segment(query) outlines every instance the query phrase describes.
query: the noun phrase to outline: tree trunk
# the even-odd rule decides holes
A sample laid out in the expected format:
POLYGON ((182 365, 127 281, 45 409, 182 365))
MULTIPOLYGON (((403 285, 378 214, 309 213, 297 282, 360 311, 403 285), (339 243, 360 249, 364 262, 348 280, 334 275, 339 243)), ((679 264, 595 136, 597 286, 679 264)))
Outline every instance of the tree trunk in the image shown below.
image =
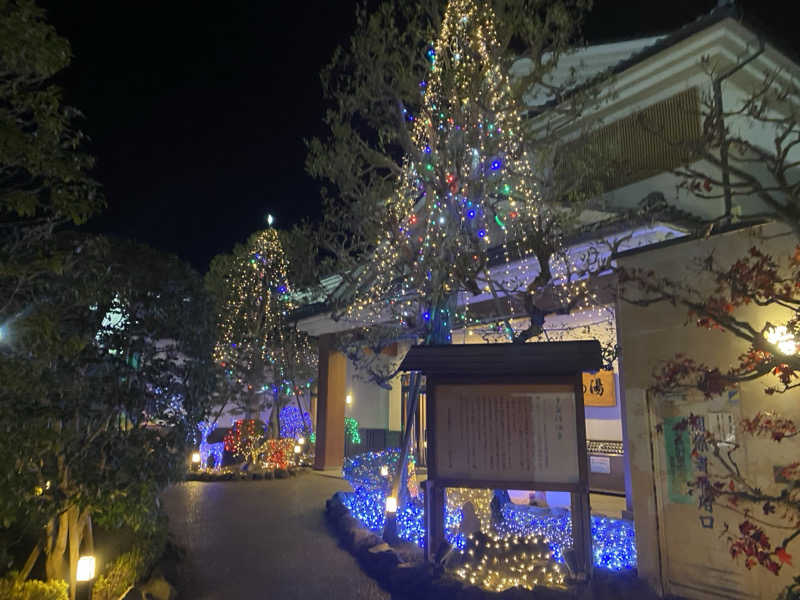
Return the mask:
POLYGON ((37 560, 41 553, 41 542, 38 542, 34 547, 31 552, 21 570, 18 575, 18 580, 23 581, 27 579, 31 571, 35 565, 37 560))
MULTIPOLYGON (((391 495, 400 501, 400 487, 407 469, 408 457, 412 440, 411 435, 414 424, 414 417, 417 409, 421 374, 413 372, 411 376, 406 423, 403 434, 397 468, 393 476, 391 495)), ((452 317, 455 312, 456 296, 450 296, 432 306, 428 315, 428 332, 424 341, 424 345, 450 344, 452 340, 452 317)), ((396 514, 387 514, 384 535, 388 542, 395 541, 397 535, 396 514)))
MULTIPOLYGON (((279 391, 274 391, 273 394, 273 404, 270 416, 270 423, 268 429, 268 437, 275 439, 280 438, 279 407, 279 391)), ((278 388, 274 386, 274 390, 278 390, 278 388)))
POLYGON ((70 600, 75 600, 77 583, 76 576, 78 559, 80 555, 80 549, 82 533, 82 525, 80 522, 79 510, 77 506, 73 506, 68 511, 68 526, 69 548, 69 586, 70 600))
POLYGON ((90 554, 94 554, 93 524, 92 522, 91 515, 88 509, 85 509, 82 519, 83 523, 83 536, 86 541, 86 545, 87 549, 90 554))
POLYGON ((46 543, 45 548, 46 560, 45 565, 46 577, 48 581, 59 579, 65 579, 64 574, 64 556, 67 544, 68 526, 68 519, 66 511, 50 520, 46 527, 46 543))

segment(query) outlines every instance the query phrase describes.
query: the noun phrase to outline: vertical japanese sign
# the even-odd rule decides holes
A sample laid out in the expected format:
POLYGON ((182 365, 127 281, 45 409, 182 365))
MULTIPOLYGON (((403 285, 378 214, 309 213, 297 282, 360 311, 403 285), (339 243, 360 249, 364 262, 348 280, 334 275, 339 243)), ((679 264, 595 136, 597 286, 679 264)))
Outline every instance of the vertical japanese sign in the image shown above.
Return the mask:
POLYGON ((694 471, 692 463, 690 434, 686 427, 674 428, 686 417, 669 417, 663 421, 663 435, 665 446, 667 489, 667 497, 670 502, 684 504, 693 504, 693 499, 688 493, 687 483, 692 480, 694 471))

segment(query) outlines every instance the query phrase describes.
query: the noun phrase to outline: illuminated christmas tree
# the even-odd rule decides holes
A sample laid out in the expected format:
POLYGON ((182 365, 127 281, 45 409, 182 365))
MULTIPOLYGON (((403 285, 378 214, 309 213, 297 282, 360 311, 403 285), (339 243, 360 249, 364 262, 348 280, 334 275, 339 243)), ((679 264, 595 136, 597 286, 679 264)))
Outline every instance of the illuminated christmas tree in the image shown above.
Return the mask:
POLYGON ((279 430, 278 415, 280 406, 292 399, 299 401, 299 396, 304 392, 315 372, 316 355, 308 336, 298 331, 289 320, 289 314, 297 307, 288 278, 289 266, 277 230, 270 228, 252 235, 245 250, 234 254, 227 278, 230 284, 222 311, 218 318, 219 326, 219 338, 215 348, 214 358, 226 369, 226 374, 241 386, 242 406, 248 413, 259 412, 268 406, 272 407, 270 425, 272 435, 277 436, 279 430))
POLYGON ((387 204, 371 267, 363 270, 357 278, 354 304, 349 309, 350 316, 380 322, 390 310, 404 326, 422 331, 426 343, 448 343, 460 292, 506 296, 527 286, 525 258, 535 254, 538 245, 554 242, 543 238, 549 218, 540 205, 534 183, 532 162, 522 145, 523 109, 504 70, 494 25, 495 16, 489 4, 472 0, 451 0, 444 15, 439 39, 426 50, 430 63, 429 77, 419 83, 423 100, 419 114, 405 113, 413 125, 411 130, 415 151, 407 154, 394 192, 387 204), (500 264, 491 262, 495 251, 500 264), (512 273, 511 261, 519 261, 512 273))

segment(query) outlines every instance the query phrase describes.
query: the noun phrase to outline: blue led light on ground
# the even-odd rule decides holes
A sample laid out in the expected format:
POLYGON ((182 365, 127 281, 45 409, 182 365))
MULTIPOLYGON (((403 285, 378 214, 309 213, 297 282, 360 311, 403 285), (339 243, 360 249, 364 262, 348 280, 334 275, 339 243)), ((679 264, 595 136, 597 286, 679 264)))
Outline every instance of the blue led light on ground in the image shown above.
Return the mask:
MULTIPOLYGON (((389 466, 389 473, 393 473, 399 458, 399 448, 377 452, 370 452, 346 459, 343 474, 355 491, 344 495, 344 502, 353 516, 365 527, 377 533, 383 530, 385 499, 391 484, 391 478, 380 475, 381 466, 389 466)), ((502 537, 535 535, 547 539, 555 561, 563 562, 563 551, 572 546, 572 525, 569 512, 514 504, 509 502, 502 507, 502 521, 495 532, 502 537)), ((596 567, 617 571, 633 569, 637 567, 637 558, 634 527, 631 521, 592 515, 591 521, 594 561, 596 567)), ((398 537, 422 547, 424 544, 424 512, 423 491, 414 499, 402 493, 397 513, 398 537)), ((445 534, 448 541, 460 550, 464 548, 465 540, 459 529, 462 518, 461 510, 448 510, 445 519, 445 534)))

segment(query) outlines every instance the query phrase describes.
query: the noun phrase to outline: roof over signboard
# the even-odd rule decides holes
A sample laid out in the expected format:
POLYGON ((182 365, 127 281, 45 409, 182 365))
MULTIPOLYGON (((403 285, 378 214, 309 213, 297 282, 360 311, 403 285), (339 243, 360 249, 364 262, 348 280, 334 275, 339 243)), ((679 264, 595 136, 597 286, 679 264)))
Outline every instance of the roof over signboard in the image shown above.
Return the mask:
POLYGON ((536 376, 560 376, 598 370, 602 367, 601 346, 598 340, 532 343, 518 344, 467 344, 416 346, 411 347, 400 366, 401 371, 420 371, 427 375, 480 376, 519 375, 536 376))

